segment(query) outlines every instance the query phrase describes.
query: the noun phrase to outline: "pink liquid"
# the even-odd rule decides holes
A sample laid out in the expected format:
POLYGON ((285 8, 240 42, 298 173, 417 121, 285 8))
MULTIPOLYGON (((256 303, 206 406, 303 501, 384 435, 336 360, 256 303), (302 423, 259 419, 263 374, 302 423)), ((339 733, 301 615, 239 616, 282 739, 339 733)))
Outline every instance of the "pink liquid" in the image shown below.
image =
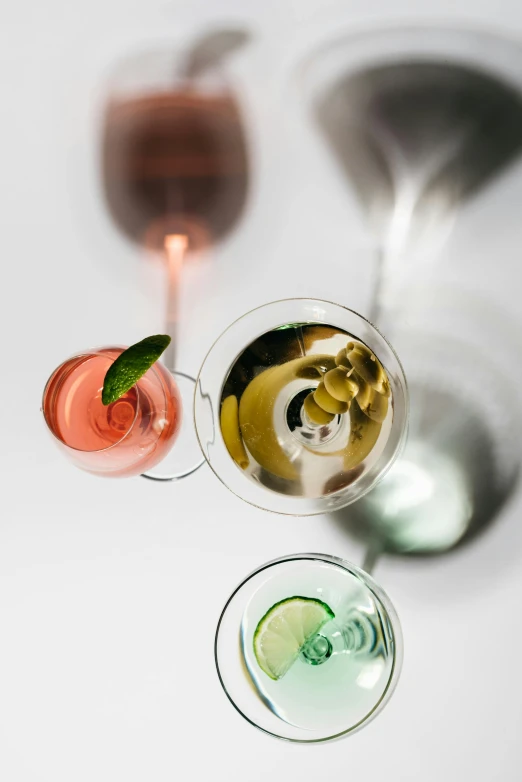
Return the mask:
POLYGON ((109 406, 103 406, 101 399, 104 377, 110 365, 121 352, 122 348, 107 348, 96 352, 74 357, 65 362, 53 373, 44 391, 43 411, 50 429, 77 466, 95 473, 116 476, 128 476, 143 473, 162 460, 173 444, 181 423, 181 401, 171 374, 158 362, 121 398, 109 406))

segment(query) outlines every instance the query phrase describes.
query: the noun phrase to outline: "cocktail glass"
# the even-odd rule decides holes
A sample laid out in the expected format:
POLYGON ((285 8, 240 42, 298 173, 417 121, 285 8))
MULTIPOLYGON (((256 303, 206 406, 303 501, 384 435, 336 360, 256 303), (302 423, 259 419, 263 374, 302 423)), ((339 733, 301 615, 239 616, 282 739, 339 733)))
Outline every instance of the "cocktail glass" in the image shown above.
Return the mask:
POLYGON ((153 365, 129 391, 111 405, 103 406, 101 397, 105 374, 112 363, 125 349, 120 347, 107 347, 83 352, 70 358, 55 369, 47 382, 43 395, 42 410, 48 427, 58 445, 76 466, 89 472, 108 477, 125 477, 142 474, 161 462, 169 452, 179 433, 182 417, 182 408, 180 394, 170 372, 159 362, 153 365))
POLYGON ((402 664, 402 636, 398 616, 389 598, 367 573, 341 559, 321 554, 295 554, 269 562, 255 570, 234 591, 226 603, 219 620, 215 640, 215 660, 220 681, 226 694, 238 712, 254 726, 275 737, 302 743, 320 742, 349 734, 365 725, 381 711, 391 696, 397 684, 402 664), (272 607, 297 595, 325 603, 335 615, 299 647, 298 629, 282 615, 276 619, 276 632, 268 640, 268 646, 275 641, 293 648, 295 659, 283 677, 274 681, 259 665, 254 649, 254 639, 258 624, 272 607))
POLYGON ((315 515, 344 507, 364 495, 382 478, 403 448, 407 431, 408 395, 403 369, 392 347, 371 323, 353 311, 333 303, 311 299, 288 299, 261 306, 234 322, 216 341, 205 358, 197 380, 195 403, 195 421, 198 440, 210 467, 225 485, 244 500, 263 509, 290 515, 315 515), (366 373, 375 371, 373 386, 363 378, 360 358, 356 369, 338 355, 350 345, 371 357, 366 373), (337 379, 342 387, 336 395, 348 401, 325 399, 324 383, 329 390, 337 379), (319 419, 310 395, 328 408, 319 419))

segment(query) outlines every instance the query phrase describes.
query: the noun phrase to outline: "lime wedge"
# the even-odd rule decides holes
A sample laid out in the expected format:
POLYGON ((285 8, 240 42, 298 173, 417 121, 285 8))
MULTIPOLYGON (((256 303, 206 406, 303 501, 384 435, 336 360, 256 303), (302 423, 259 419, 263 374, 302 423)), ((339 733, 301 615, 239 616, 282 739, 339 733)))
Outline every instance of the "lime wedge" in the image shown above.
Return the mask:
POLYGON ((297 658, 305 645, 326 623, 334 618, 334 613, 326 603, 312 598, 295 596, 279 602, 272 606, 259 622, 254 634, 253 644, 255 657, 262 670, 273 680, 278 680, 286 674, 297 658))
POLYGON ((135 385, 138 381, 157 360, 172 340, 168 335, 153 335, 131 346, 122 353, 118 357, 109 368, 105 376, 102 394, 102 404, 108 405, 114 402, 135 385))

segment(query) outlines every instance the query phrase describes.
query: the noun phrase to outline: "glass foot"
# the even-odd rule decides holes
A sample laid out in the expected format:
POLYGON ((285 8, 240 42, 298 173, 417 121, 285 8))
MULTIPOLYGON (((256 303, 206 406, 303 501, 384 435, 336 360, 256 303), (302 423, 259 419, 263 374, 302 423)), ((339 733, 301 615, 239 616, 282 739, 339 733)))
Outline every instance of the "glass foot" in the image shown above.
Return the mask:
POLYGON ((171 450, 161 462, 149 471, 141 475, 146 478, 159 481, 174 481, 185 477, 193 473, 202 465, 205 460, 198 442, 194 425, 194 407, 195 379, 190 376, 180 372, 175 371, 171 373, 177 385, 182 401, 182 422, 179 434, 171 450))

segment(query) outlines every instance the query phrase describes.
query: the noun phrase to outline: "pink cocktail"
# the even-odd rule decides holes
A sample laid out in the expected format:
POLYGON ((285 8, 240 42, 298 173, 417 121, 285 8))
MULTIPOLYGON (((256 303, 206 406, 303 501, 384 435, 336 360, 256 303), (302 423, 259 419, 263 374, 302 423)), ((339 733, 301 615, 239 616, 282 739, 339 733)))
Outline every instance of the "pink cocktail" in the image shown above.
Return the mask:
POLYGON ((182 411, 180 395, 171 374, 157 361, 127 393, 109 406, 102 405, 102 391, 105 374, 115 359, 123 352, 124 348, 110 347, 86 352, 68 359, 53 372, 45 387, 42 406, 45 419, 58 444, 78 467, 93 473, 113 477, 125 477, 144 473, 162 460, 171 448, 179 431, 182 411))

